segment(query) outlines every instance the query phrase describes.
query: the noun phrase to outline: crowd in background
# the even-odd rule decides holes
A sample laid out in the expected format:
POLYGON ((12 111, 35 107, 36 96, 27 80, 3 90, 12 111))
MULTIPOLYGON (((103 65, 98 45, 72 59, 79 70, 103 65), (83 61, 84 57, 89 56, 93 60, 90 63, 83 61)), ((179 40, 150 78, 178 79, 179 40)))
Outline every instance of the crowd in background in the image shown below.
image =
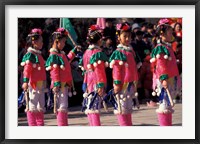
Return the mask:
MULTIPOLYGON (((152 89, 152 74, 150 60, 150 55, 152 50, 155 46, 155 32, 159 18, 147 18, 149 19, 141 18, 124 19, 122 18, 106 18, 106 26, 102 32, 103 36, 103 42, 102 48, 106 55, 109 57, 116 48, 118 41, 116 35, 116 30, 115 25, 119 22, 123 21, 127 21, 131 24, 132 28, 132 40, 131 44, 138 58, 138 61, 143 64, 138 67, 139 77, 139 82, 138 86, 139 98, 138 96, 140 102, 147 101, 151 97, 152 89)), ((49 54, 48 50, 50 49, 50 39, 52 32, 56 30, 59 26, 60 20, 59 18, 18 18, 18 66, 19 64, 18 73, 18 86, 19 84, 18 97, 22 93, 22 89, 20 88, 22 84, 21 80, 22 76, 22 68, 20 65, 23 56, 26 52, 26 38, 31 29, 35 28, 35 27, 43 29, 43 45, 42 54, 45 60, 46 60, 49 54)), ((82 95, 83 93, 81 87, 83 79, 81 70, 78 66, 79 60, 84 52, 88 48, 87 37, 88 29, 92 24, 96 24, 96 18, 92 18, 88 19, 84 18, 69 18, 75 30, 78 37, 77 42, 82 47, 82 51, 73 61, 71 65, 74 82, 76 90, 78 94, 74 96, 69 99, 69 106, 77 105, 81 105, 82 99, 83 99, 82 95)), ((171 19, 171 26, 173 27, 174 35, 174 40, 172 44, 172 47, 176 56, 180 75, 182 72, 182 24, 181 19, 177 19, 173 18, 175 19, 171 19)), ((107 91, 112 89, 112 71, 109 67, 106 69, 108 84, 107 91)), ((70 44, 66 43, 66 44, 63 50, 67 53, 73 48, 70 44)), ((47 72, 47 84, 51 85, 50 84, 49 74, 47 72)), ((46 96, 51 98, 51 90, 46 96)))

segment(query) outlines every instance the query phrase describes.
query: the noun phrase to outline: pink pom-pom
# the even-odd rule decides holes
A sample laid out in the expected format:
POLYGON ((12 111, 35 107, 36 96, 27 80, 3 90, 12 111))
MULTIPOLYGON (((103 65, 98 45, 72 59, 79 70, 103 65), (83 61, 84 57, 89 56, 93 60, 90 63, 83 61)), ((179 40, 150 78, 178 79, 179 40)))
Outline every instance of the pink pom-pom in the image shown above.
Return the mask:
POLYGON ((138 96, 138 92, 135 92, 135 96, 137 97, 138 96))
POLYGON ((123 65, 123 61, 121 61, 120 60, 119 65, 123 65))
POLYGON ((97 65, 96 61, 95 63, 94 61, 93 66, 96 67, 97 65))
POLYGON ((164 55, 164 59, 168 59, 168 55, 164 55))
POLYGON ((48 71, 51 70, 51 66, 49 66, 45 69, 48 71))
POLYGON ((21 62, 21 66, 24 66, 26 63, 25 62, 21 62))
POLYGON ((152 95, 155 96, 156 96, 156 92, 152 92, 152 95))
POLYGON ((128 63, 125 63, 125 66, 128 67, 128 63))
POLYGON ((75 91, 73 91, 73 95, 76 95, 78 93, 75 91))
POLYGON ((33 68, 36 68, 36 64, 33 64, 33 68))
POLYGON ((72 97, 72 93, 70 91, 68 94, 69 97, 72 97))
POLYGON ((26 60, 26 64, 30 63, 30 60, 26 60))
POLYGON ((91 67, 91 64, 88 64, 87 67, 89 69, 91 69, 92 65, 91 67))
POLYGON ((160 57, 159 53, 158 55, 157 53, 156 58, 159 59, 160 57))
POLYGON ((108 67, 109 65, 109 63, 107 62, 105 62, 105 67, 108 67))
POLYGON ((66 70, 65 69, 64 65, 60 65, 60 67, 62 70, 66 70))
POLYGON ((38 67, 38 70, 41 70, 41 67, 38 67))
POLYGON ((156 59, 155 58, 151 58, 150 61, 151 63, 155 62, 156 59))
POLYGON ((53 64, 53 67, 56 68, 57 68, 57 64, 53 64))
POLYGON ((101 64, 101 60, 98 60, 98 64, 101 64))

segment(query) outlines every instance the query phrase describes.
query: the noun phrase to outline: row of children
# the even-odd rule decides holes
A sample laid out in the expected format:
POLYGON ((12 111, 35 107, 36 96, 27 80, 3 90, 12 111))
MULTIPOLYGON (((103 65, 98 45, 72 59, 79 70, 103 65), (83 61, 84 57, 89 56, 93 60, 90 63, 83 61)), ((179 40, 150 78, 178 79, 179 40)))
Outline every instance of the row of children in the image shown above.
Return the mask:
MULTIPOLYGON (((104 107, 106 107, 106 103, 111 103, 114 108, 114 112, 117 116, 118 120, 120 126, 132 126, 132 99, 138 96, 137 89, 138 75, 136 59, 135 61, 136 55, 130 43, 131 41, 131 26, 127 23, 116 24, 117 35, 119 43, 116 49, 109 58, 103 52, 101 48, 102 42, 102 35, 98 27, 99 26, 91 26, 88 36, 89 47, 84 53, 82 61, 80 66, 84 74, 83 88, 84 94, 83 107, 82 109, 87 115, 90 126, 100 126, 100 110, 102 102, 104 107), (108 66, 112 68, 113 88, 106 94, 107 79, 105 70, 108 66)), ((50 72, 51 80, 51 88, 54 93, 54 111, 57 117, 57 122, 58 126, 68 126, 68 96, 72 95, 71 90, 73 83, 70 63, 76 55, 76 53, 80 50, 78 46, 76 46, 66 55, 62 50, 69 35, 68 31, 63 28, 58 28, 52 35, 53 42, 52 47, 49 51, 50 55, 45 63, 41 55, 41 49, 43 44, 42 39, 42 31, 39 29, 33 29, 29 35, 28 34, 27 42, 29 46, 28 51, 24 56, 21 65, 25 66, 24 67, 23 87, 24 91, 29 91, 29 99, 27 113, 28 124, 31 126, 44 125, 44 115, 45 109, 44 92, 46 87, 45 83, 46 77, 45 69, 50 72)), ((171 115, 173 112, 173 105, 172 97, 180 84, 180 80, 175 57, 170 43, 172 40, 172 28, 168 23, 166 19, 160 19, 157 29, 158 38, 157 39, 158 43, 151 53, 151 62, 153 66, 153 88, 159 97, 160 99, 160 105, 157 111, 163 122, 172 119, 171 115), (169 118, 163 118, 163 116, 168 116, 169 118)), ((170 122, 163 125, 171 125, 171 122, 167 121, 170 122)))

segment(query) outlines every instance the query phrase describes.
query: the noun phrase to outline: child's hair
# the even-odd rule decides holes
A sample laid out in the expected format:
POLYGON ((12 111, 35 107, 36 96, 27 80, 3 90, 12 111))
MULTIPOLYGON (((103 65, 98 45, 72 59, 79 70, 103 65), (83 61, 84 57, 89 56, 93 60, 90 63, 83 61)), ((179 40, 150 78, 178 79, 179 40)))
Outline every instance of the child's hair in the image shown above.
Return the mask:
POLYGON ((52 40, 55 41, 55 40, 58 41, 63 38, 66 37, 66 39, 68 35, 68 31, 66 29, 62 28, 58 28, 57 30, 56 28, 56 31, 52 33, 52 40))
POLYGON ((121 35, 119 34, 122 34, 124 32, 130 32, 131 34, 131 27, 129 23, 127 22, 123 22, 125 23, 117 24, 116 25, 116 35, 119 36, 121 35))
POLYGON ((102 34, 98 31, 96 30, 91 32, 88 34, 88 35, 87 39, 90 44, 95 44, 102 38, 102 34))
POLYGON ((65 37, 67 38, 68 36, 68 31, 66 29, 62 28, 58 28, 52 33, 52 37, 50 38, 50 42, 49 47, 50 49, 55 41, 56 41, 57 44, 59 40, 65 37))
POLYGON ((98 25, 91 25, 88 30, 87 42, 90 44, 95 44, 101 39, 102 39, 103 36, 102 35, 100 31, 100 30, 104 30, 98 25))
POLYGON ((32 42, 39 39, 42 34, 42 30, 38 28, 33 28, 35 29, 32 29, 30 33, 28 35, 26 39, 26 47, 33 47, 33 43, 32 42))
POLYGON ((156 45, 158 40, 159 41, 160 41, 161 44, 162 42, 161 35, 162 35, 167 32, 167 30, 171 29, 173 28, 169 25, 170 21, 167 19, 161 19, 158 24, 157 27, 155 34, 155 37, 153 39, 153 45, 156 45))

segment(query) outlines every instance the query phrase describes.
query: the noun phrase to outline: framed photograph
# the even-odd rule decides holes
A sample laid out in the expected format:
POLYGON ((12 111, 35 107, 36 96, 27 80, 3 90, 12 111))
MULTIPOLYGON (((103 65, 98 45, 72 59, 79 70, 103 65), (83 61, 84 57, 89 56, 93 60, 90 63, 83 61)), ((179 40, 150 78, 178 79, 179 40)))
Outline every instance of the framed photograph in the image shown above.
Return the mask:
MULTIPOLYGON (((200 143, 199 138, 199 106, 198 87, 199 57, 199 38, 200 30, 199 28, 200 4, 199 0, 188 0, 162 1, 154 0, 150 1, 146 0, 136 0, 114 1, 98 0, 94 1, 88 0, 83 1, 79 0, 55 1, 51 0, 49 1, 43 0, 39 1, 13 0, 0 1, 1 14, 0 21, 1 25, 0 30, 0 41, 1 47, 0 51, 1 65, 1 71, 0 80, 1 84, 0 89, 1 94, 0 105, 0 143, 75 143, 91 142, 108 143, 119 143, 123 142, 130 143, 137 143, 141 144, 146 143, 182 143, 187 144, 200 143), (19 23, 23 21, 23 26, 20 29, 25 28, 24 25, 30 25, 26 19, 39 19, 44 20, 53 18, 58 19, 64 18, 75 19, 95 19, 100 18, 127 19, 140 19, 144 18, 149 19, 172 18, 176 19, 180 18, 182 23, 182 54, 182 103, 180 107, 181 111, 181 122, 171 127, 164 127, 152 125, 134 125, 130 127, 109 126, 91 127, 76 125, 78 126, 59 127, 55 125, 40 127, 34 127, 19 125, 18 114, 18 103, 17 105, 19 88, 18 79, 18 64, 19 54, 18 50, 19 46, 19 33, 20 35, 19 23)), ((133 116, 133 124, 134 122, 134 114, 133 116)), ((145 112, 143 116, 145 118, 145 112)))

